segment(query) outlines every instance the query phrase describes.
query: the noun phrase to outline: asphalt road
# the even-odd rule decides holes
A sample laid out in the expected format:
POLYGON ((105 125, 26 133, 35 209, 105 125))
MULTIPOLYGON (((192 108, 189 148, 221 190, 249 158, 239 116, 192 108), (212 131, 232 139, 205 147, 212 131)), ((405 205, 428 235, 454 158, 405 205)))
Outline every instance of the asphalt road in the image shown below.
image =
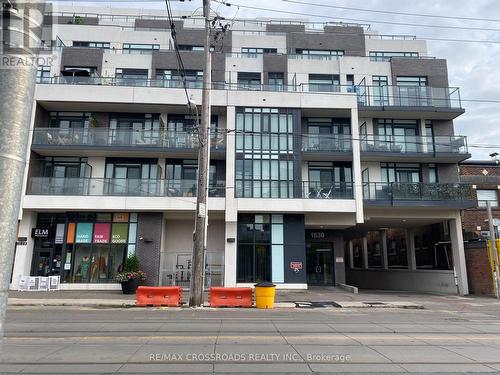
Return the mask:
POLYGON ((461 304, 455 299, 453 304, 429 304, 434 307, 423 309, 338 309, 332 308, 267 310, 245 309, 200 310, 182 309, 103 309, 56 307, 14 307, 9 309, 0 373, 154 373, 177 372, 181 373, 256 372, 266 373, 277 372, 364 372, 368 373, 385 372, 403 373, 416 372, 500 372, 500 304, 493 300, 468 300, 461 304))

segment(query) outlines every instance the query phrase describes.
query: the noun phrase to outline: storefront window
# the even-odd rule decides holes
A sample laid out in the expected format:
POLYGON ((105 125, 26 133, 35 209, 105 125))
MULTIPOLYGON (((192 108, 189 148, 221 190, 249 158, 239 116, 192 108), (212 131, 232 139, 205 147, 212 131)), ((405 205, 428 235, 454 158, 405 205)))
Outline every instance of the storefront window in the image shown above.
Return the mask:
POLYGON ((128 254, 135 253, 135 249, 137 233, 137 214, 121 213, 102 213, 92 214, 68 214, 68 221, 65 242, 63 282, 72 283, 102 283, 113 282, 116 273, 121 271, 124 260, 128 254))
POLYGON ((283 282, 283 270, 281 265, 283 264, 283 228, 283 215, 240 215, 238 222, 238 243, 237 266, 237 278, 238 282, 255 282, 266 281, 283 282))

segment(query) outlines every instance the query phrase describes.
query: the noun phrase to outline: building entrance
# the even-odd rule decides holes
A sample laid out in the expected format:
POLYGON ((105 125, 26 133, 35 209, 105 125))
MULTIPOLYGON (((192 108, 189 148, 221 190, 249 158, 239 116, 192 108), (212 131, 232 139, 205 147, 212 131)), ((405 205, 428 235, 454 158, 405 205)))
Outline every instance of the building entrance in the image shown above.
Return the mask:
POLYGON ((306 257, 307 279, 308 285, 334 285, 334 264, 333 247, 331 243, 306 243, 306 257))

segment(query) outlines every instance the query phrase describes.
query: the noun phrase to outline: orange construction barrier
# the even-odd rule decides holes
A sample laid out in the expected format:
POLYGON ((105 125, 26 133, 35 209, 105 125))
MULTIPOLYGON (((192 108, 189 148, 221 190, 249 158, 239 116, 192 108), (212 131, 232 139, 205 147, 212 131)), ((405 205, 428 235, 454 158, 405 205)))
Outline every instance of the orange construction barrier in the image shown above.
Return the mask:
POLYGON ((172 287, 159 287, 139 286, 137 290, 136 297, 136 306, 140 307, 153 306, 157 307, 162 306, 176 307, 181 305, 181 295, 182 291, 181 287, 176 286, 172 287))
POLYGON ((252 307, 253 299, 252 288, 237 288, 215 287, 210 288, 209 297, 210 307, 252 307))

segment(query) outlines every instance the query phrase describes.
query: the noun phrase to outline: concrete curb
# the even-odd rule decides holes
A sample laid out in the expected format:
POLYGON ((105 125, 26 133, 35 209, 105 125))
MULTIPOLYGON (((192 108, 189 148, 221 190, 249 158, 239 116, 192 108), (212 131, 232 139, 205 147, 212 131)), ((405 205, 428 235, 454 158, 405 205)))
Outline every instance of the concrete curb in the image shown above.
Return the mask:
MULTIPOLYGON (((135 307, 135 300, 121 300, 77 299, 32 299, 10 298, 8 302, 8 306, 65 306, 99 308, 130 308, 135 307)), ((332 309, 345 308, 392 308, 415 309, 424 309, 423 305, 415 303, 398 301, 388 302, 375 302, 335 301, 335 306, 330 305, 320 306, 311 306, 306 308, 311 309, 323 309, 327 308, 332 309)), ((274 307, 279 309, 284 308, 289 308, 303 310, 305 307, 297 307, 295 302, 276 302, 274 307)), ((219 308, 212 308, 205 304, 201 309, 206 309, 219 310, 219 308)), ((176 308, 187 308, 186 306, 176 308)))
POLYGON ((337 285, 342 289, 350 293, 357 294, 358 294, 358 288, 354 286, 349 285, 340 283, 340 284, 337 285))

